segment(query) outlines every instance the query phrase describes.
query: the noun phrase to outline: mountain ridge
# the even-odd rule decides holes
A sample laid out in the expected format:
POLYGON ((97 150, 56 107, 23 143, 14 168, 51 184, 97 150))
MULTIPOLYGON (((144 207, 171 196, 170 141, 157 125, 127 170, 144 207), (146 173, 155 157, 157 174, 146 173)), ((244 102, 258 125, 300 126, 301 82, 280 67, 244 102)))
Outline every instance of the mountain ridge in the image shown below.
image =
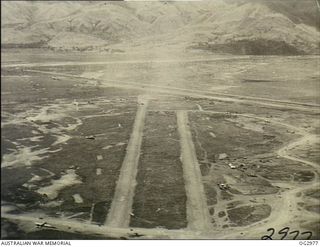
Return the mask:
POLYGON ((306 7, 298 11, 292 7, 302 4, 294 0, 290 3, 286 0, 278 1, 279 11, 276 11, 275 1, 257 0, 217 0, 209 2, 89 2, 2 2, 2 38, 1 43, 3 47, 23 47, 36 44, 53 49, 73 49, 98 48, 121 44, 129 46, 134 43, 143 46, 146 41, 164 46, 169 43, 185 49, 197 49, 215 52, 239 54, 263 54, 295 55, 300 54, 319 54, 320 35, 318 22, 314 20, 314 25, 310 25, 315 14, 320 20, 319 12, 309 11, 312 4, 312 0, 306 0, 306 7), (64 33, 71 39, 73 35, 74 44, 65 38, 64 33), (305 16, 306 10, 312 13, 310 18, 305 16), (257 47, 250 50, 250 46, 257 47))

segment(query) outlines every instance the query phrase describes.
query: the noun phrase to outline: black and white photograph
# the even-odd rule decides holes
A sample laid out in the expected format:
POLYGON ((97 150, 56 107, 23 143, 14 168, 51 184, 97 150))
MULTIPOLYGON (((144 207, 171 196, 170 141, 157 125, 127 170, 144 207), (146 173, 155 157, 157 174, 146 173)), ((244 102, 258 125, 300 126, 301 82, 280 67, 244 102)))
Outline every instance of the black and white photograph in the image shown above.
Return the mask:
POLYGON ((10 240, 40 240, 47 245, 68 245, 68 240, 212 240, 299 240, 300 245, 318 245, 320 238, 320 0, 180 0, 174 1, 114 0, 110 1, 1 1, 1 245, 10 245, 10 240))

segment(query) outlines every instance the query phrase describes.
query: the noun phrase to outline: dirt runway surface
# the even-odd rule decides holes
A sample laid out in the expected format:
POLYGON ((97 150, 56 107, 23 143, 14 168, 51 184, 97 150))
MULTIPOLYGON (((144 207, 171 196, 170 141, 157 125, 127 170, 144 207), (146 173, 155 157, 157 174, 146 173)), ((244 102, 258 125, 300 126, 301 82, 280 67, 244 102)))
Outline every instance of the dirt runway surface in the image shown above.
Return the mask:
MULTIPOLYGON (((319 237, 317 230, 320 222, 318 209, 319 165, 314 159, 307 159, 302 150, 315 146, 319 141, 318 117, 319 105, 312 100, 300 99, 295 96, 281 99, 223 91, 211 91, 204 88, 189 88, 180 84, 167 84, 164 80, 170 77, 165 75, 155 79, 159 84, 144 81, 107 78, 104 72, 96 71, 94 66, 111 66, 115 64, 127 66, 146 66, 150 61, 135 61, 36 63, 6 64, 1 66, 4 71, 2 125, 6 135, 2 142, 4 146, 2 172, 6 187, 2 192, 2 217, 16 225, 26 234, 46 229, 105 238, 128 239, 260 239, 271 226, 278 231, 285 227, 295 230, 312 232, 312 238, 319 237), (150 199, 144 192, 144 186, 149 193, 152 188, 159 188, 150 199), (163 168, 154 164, 161 156, 166 157, 163 168), (50 227, 36 228, 35 222, 44 222, 50 227), (177 186, 172 195, 167 196, 169 189, 164 186, 177 186), (11 181, 4 174, 17 174, 16 179, 11 181), (39 95, 39 102, 32 100, 30 95, 39 95), (170 215, 180 223, 170 224, 170 215), (63 66, 72 66, 72 73, 68 72, 63 66), (9 85, 20 82, 21 89, 9 85), (69 159, 65 160, 60 157, 62 153, 69 159), (149 116, 153 120, 145 126, 149 116), (166 173, 166 169, 172 171, 174 175, 166 173), (162 127, 157 128, 157 118, 162 127), (170 141, 165 149, 160 147, 170 141), (22 165, 27 156, 28 164, 22 165), (179 188, 183 179, 184 189, 179 188), (156 180, 159 187, 152 187, 156 180), (158 174, 152 173, 151 169, 156 169, 158 174), (20 75, 17 80, 11 75, 20 75), (134 202, 136 196, 141 202, 134 202), (159 200, 158 207, 153 200, 159 200), (172 116, 176 116, 176 121, 172 121, 172 116), (161 221, 161 215, 167 219, 161 221)), ((230 58, 205 59, 166 59, 152 62, 164 67, 168 62, 182 70, 181 64, 206 64, 224 62, 230 58)), ((8 224, 3 226, 10 236, 15 234, 8 224)), ((235 59, 248 61, 247 57, 240 57, 235 59)))
POLYGON ((129 225, 132 206, 136 183, 136 176, 138 167, 142 137, 148 102, 148 100, 142 97, 137 100, 140 105, 137 112, 133 128, 131 137, 128 144, 127 148, 127 152, 123 162, 113 201, 111 207, 106 223, 108 226, 115 227, 128 227, 129 225))
POLYGON ((185 183, 187 195, 187 205, 188 223, 188 228, 198 231, 207 231, 211 228, 209 220, 209 214, 205 197, 203 186, 201 179, 201 175, 193 143, 191 134, 188 125, 189 127, 187 112, 183 111, 178 111, 177 114, 178 130, 179 130, 181 146, 181 160, 183 164, 184 176, 185 183))

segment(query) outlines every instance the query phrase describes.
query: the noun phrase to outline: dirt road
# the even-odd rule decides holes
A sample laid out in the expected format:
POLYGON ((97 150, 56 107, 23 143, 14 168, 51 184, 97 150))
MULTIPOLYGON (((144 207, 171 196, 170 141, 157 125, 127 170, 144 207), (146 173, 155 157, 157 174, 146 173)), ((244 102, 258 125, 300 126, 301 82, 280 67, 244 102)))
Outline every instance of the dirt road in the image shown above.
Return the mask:
POLYGON ((182 59, 159 59, 155 60, 151 59, 129 60, 122 60, 106 61, 84 62, 79 61, 79 62, 65 62, 43 63, 15 63, 1 64, 2 69, 3 68, 11 68, 15 67, 19 68, 30 67, 28 68, 36 67, 40 67, 63 66, 75 66, 80 65, 78 66, 87 65, 97 65, 120 64, 133 64, 156 63, 170 63, 193 62, 199 62, 220 61, 224 61, 232 59, 232 60, 239 59, 248 59, 251 57, 249 56, 234 56, 232 58, 224 57, 208 58, 204 58, 182 59))
POLYGON ((226 96, 222 94, 214 93, 214 95, 209 93, 195 90, 171 87, 166 87, 150 85, 144 85, 135 83, 123 82, 118 82, 102 81, 102 85, 100 86, 116 87, 128 89, 138 89, 143 91, 159 93, 168 95, 187 96, 195 98, 202 98, 220 101, 227 102, 234 102, 242 104, 258 105, 275 108, 284 109, 289 109, 301 111, 312 112, 318 112, 319 106, 311 104, 306 106, 306 103, 294 102, 289 102, 283 101, 283 102, 271 99, 260 98, 256 97, 254 100, 245 96, 238 96, 234 95, 230 96, 226 96))
MULTIPOLYGON (((294 217, 301 214, 296 206, 299 201, 297 194, 311 188, 316 188, 320 186, 317 174, 314 180, 308 183, 283 184, 290 189, 282 192, 281 197, 272 201, 272 213, 265 221, 256 223, 246 227, 240 227, 230 232, 223 230, 219 232, 213 230, 209 221, 209 215, 199 168, 188 122, 187 111, 177 111, 178 131, 179 129, 185 184, 188 197, 187 205, 189 229, 174 230, 156 229, 135 229, 133 230, 145 235, 143 238, 216 238, 252 238, 256 239, 266 231, 268 225, 275 227, 282 227, 288 224, 298 224, 294 217)), ((106 225, 101 227, 87 223, 72 220, 51 218, 44 216, 45 220, 59 229, 71 232, 79 231, 85 234, 97 234, 110 237, 119 237, 129 233, 129 224, 133 198, 136 183, 135 179, 136 175, 148 102, 148 99, 141 97, 139 101, 139 105, 130 140, 127 149, 127 153, 123 162, 113 201, 106 221, 106 225)), ((137 89, 171 95, 196 97, 232 102, 306 111, 315 111, 319 109, 294 102, 277 101, 275 100, 252 97, 246 98, 236 98, 232 95, 219 97, 210 95, 202 91, 196 92, 192 90, 170 87, 153 86, 146 88, 142 85, 126 83, 120 84, 113 82, 102 82, 106 86, 137 89)), ((276 125, 285 127, 301 135, 299 139, 292 141, 279 149, 276 154, 283 158, 298 162, 308 166, 314 170, 319 171, 319 164, 293 156, 290 152, 296 147, 305 145, 309 142, 313 142, 319 137, 309 133, 304 129, 288 124, 276 121, 269 118, 259 117, 248 114, 233 114, 246 117, 258 119, 276 125)), ((1 217, 31 224, 38 220, 37 216, 28 214, 18 215, 3 212, 1 217)), ((93 79, 59 73, 44 72, 38 71, 40 73, 87 79, 93 79)), ((204 111, 204 113, 220 113, 222 112, 204 111)))
POLYGON ((52 226, 55 230, 73 233, 80 233, 86 235, 90 235, 102 237, 107 238, 114 238, 118 239, 125 238, 131 239, 135 238, 150 239, 208 239, 212 238, 208 234, 199 232, 189 231, 185 229, 177 230, 169 230, 161 228, 154 228, 150 229, 140 228, 121 228, 106 226, 107 225, 101 226, 92 224, 88 222, 84 222, 71 219, 61 218, 57 218, 49 217, 46 215, 26 213, 22 214, 12 214, 6 210, 6 206, 1 206, 1 217, 17 223, 21 224, 22 229, 28 232, 40 230, 36 228, 35 222, 46 222, 47 224, 52 226), (43 219, 39 219, 40 216, 43 219))
POLYGON ((289 159, 293 161, 295 161, 306 164, 313 167, 313 168, 319 172, 320 172, 320 165, 314 162, 309 161, 299 158, 292 156, 292 154, 289 155, 288 152, 296 147, 303 146, 309 143, 314 143, 318 141, 319 141, 319 136, 306 133, 302 137, 295 141, 290 143, 284 147, 278 150, 277 153, 280 156, 284 158, 289 159))
MULTIPOLYGON (((301 135, 301 137, 288 143, 275 152, 280 157, 301 163, 311 167, 316 171, 314 180, 310 182, 301 184, 302 183, 293 183, 293 184, 285 182, 281 183, 282 186, 289 187, 289 190, 281 193, 281 197, 276 197, 272 202, 272 210, 270 215, 267 219, 267 222, 259 222, 239 229, 230 233, 219 234, 215 237, 219 238, 224 236, 226 239, 231 238, 248 238, 257 239, 257 237, 262 236, 267 233, 267 226, 272 227, 279 230, 284 227, 290 226, 291 227, 296 227, 297 229, 301 229, 300 223, 297 219, 302 213, 298 208, 298 204, 301 199, 298 194, 309 189, 319 188, 320 185, 318 173, 320 172, 320 168, 319 164, 303 159, 292 156, 289 152, 294 148, 303 146, 309 143, 313 143, 319 141, 319 136, 311 134, 303 129, 289 124, 272 120, 268 118, 260 117, 248 114, 233 114, 234 115, 252 118, 268 122, 274 125, 283 126, 290 130, 294 130, 297 134, 301 135)), ((230 114, 227 112, 203 111, 207 113, 218 114, 230 114)), ((305 219, 313 220, 315 219, 313 215, 304 215, 305 219)))
MULTIPOLYGON (((202 203, 204 199, 200 194, 202 183, 199 183, 199 171, 194 170, 194 164, 197 163, 194 151, 194 147, 190 143, 191 134, 188 125, 186 111, 179 111, 178 118, 179 131, 182 138, 180 141, 183 149, 184 163, 189 168, 184 170, 187 172, 186 185, 190 187, 187 192, 190 199, 193 195, 194 204, 189 203, 188 207, 195 212, 188 218, 191 229, 172 230, 160 229, 125 228, 105 226, 99 226, 84 222, 68 219, 64 219, 52 218, 45 215, 41 215, 44 221, 62 231, 71 232, 79 232, 85 234, 92 234, 104 237, 110 237, 119 238, 124 236, 130 238, 129 234, 136 233, 142 234, 141 238, 146 239, 240 239, 256 239, 267 233, 266 231, 268 227, 273 227, 279 229, 287 225, 294 226, 298 224, 295 217, 301 215, 301 211, 298 210, 297 204, 299 201, 297 194, 308 189, 318 188, 320 185, 317 175, 314 180, 308 183, 283 184, 290 189, 282 193, 280 198, 275 195, 272 205, 272 210, 271 214, 265 221, 255 223, 245 227, 239 227, 231 232, 228 230, 216 230, 205 228, 209 222, 205 223, 208 217, 200 222, 195 216, 199 213, 200 217, 206 217, 202 203), (197 183, 193 186, 189 183, 197 183), (202 228, 204 230, 196 231, 202 228), (191 177, 191 181, 187 182, 191 177), (190 193, 193 193, 190 198, 190 193)), ((309 141, 313 142, 318 136, 311 135, 303 129, 297 127, 292 125, 272 120, 268 118, 259 117, 249 114, 233 114, 270 122, 270 124, 284 126, 290 130, 294 130, 302 136, 298 140, 292 141, 277 151, 278 155, 284 158, 297 161, 315 168, 319 169, 316 163, 301 159, 292 156, 288 152, 294 148, 305 144, 309 141)), ((130 198, 134 192, 128 185, 127 181, 119 182, 119 193, 126 193, 130 196, 123 201, 117 201, 116 204, 125 204, 126 206, 122 211, 123 213, 113 218, 116 225, 126 225, 128 221, 128 213, 131 209, 130 198)), ((24 226, 29 225, 29 231, 35 229, 34 222, 38 221, 40 216, 26 213, 19 215, 10 213, 3 205, 1 213, 2 217, 14 221, 23 223, 24 226)), ((143 116, 143 112, 147 110, 145 105, 139 107, 141 112, 137 114, 136 120, 141 123, 135 123, 134 130, 138 128, 142 132, 143 116)), ((130 151, 133 160, 138 155, 137 151, 130 151)), ((124 173, 122 180, 130 177, 129 173, 124 173)), ((225 112, 206 111, 207 113, 220 114, 225 112)), ((134 139, 142 137, 137 136, 130 139, 134 139)), ((118 214, 116 209, 113 213, 118 214)), ((120 199, 123 194, 119 194, 120 199)), ((135 176, 132 176, 133 180, 135 176)))
MULTIPOLYGON (((157 93, 169 95, 186 96, 197 98, 204 98, 208 99, 221 101, 226 102, 234 102, 242 104, 249 104, 260 105, 268 107, 283 109, 289 109, 301 111, 312 112, 319 112, 319 105, 315 104, 311 104, 298 102, 277 100, 259 97, 252 97, 239 95, 216 93, 205 91, 193 89, 187 89, 168 86, 153 85, 133 82, 124 81, 104 80, 91 78, 82 76, 63 73, 52 72, 37 70, 32 70, 28 69, 27 72, 32 72, 46 74, 51 74, 56 76, 71 77, 82 79, 92 80, 98 83, 99 82, 101 86, 110 87, 114 87, 128 89, 138 89, 145 92, 150 93, 157 93)), ((60 66, 64 64, 59 64, 60 66)))

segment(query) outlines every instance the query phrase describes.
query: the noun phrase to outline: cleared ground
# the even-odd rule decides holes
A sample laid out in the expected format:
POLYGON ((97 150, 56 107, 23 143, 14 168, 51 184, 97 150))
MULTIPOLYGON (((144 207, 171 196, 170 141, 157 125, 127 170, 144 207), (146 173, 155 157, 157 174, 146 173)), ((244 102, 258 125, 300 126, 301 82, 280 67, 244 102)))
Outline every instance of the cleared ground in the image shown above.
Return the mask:
MULTIPOLYGON (((181 57, 153 60, 148 56, 129 60, 123 55, 106 58, 92 55, 83 56, 72 54, 68 57, 53 53, 48 64, 36 55, 32 58, 20 52, 9 56, 11 60, 2 65, 1 104, 2 198, 2 237, 6 239, 17 238, 43 238, 49 234, 54 238, 80 239, 139 238, 191 238, 230 239, 241 238, 260 239, 271 226, 278 231, 285 227, 302 232, 310 231, 313 239, 319 238, 320 215, 319 210, 319 78, 317 57, 181 57)), ((298 239, 309 239, 308 235, 298 235, 298 239)))

